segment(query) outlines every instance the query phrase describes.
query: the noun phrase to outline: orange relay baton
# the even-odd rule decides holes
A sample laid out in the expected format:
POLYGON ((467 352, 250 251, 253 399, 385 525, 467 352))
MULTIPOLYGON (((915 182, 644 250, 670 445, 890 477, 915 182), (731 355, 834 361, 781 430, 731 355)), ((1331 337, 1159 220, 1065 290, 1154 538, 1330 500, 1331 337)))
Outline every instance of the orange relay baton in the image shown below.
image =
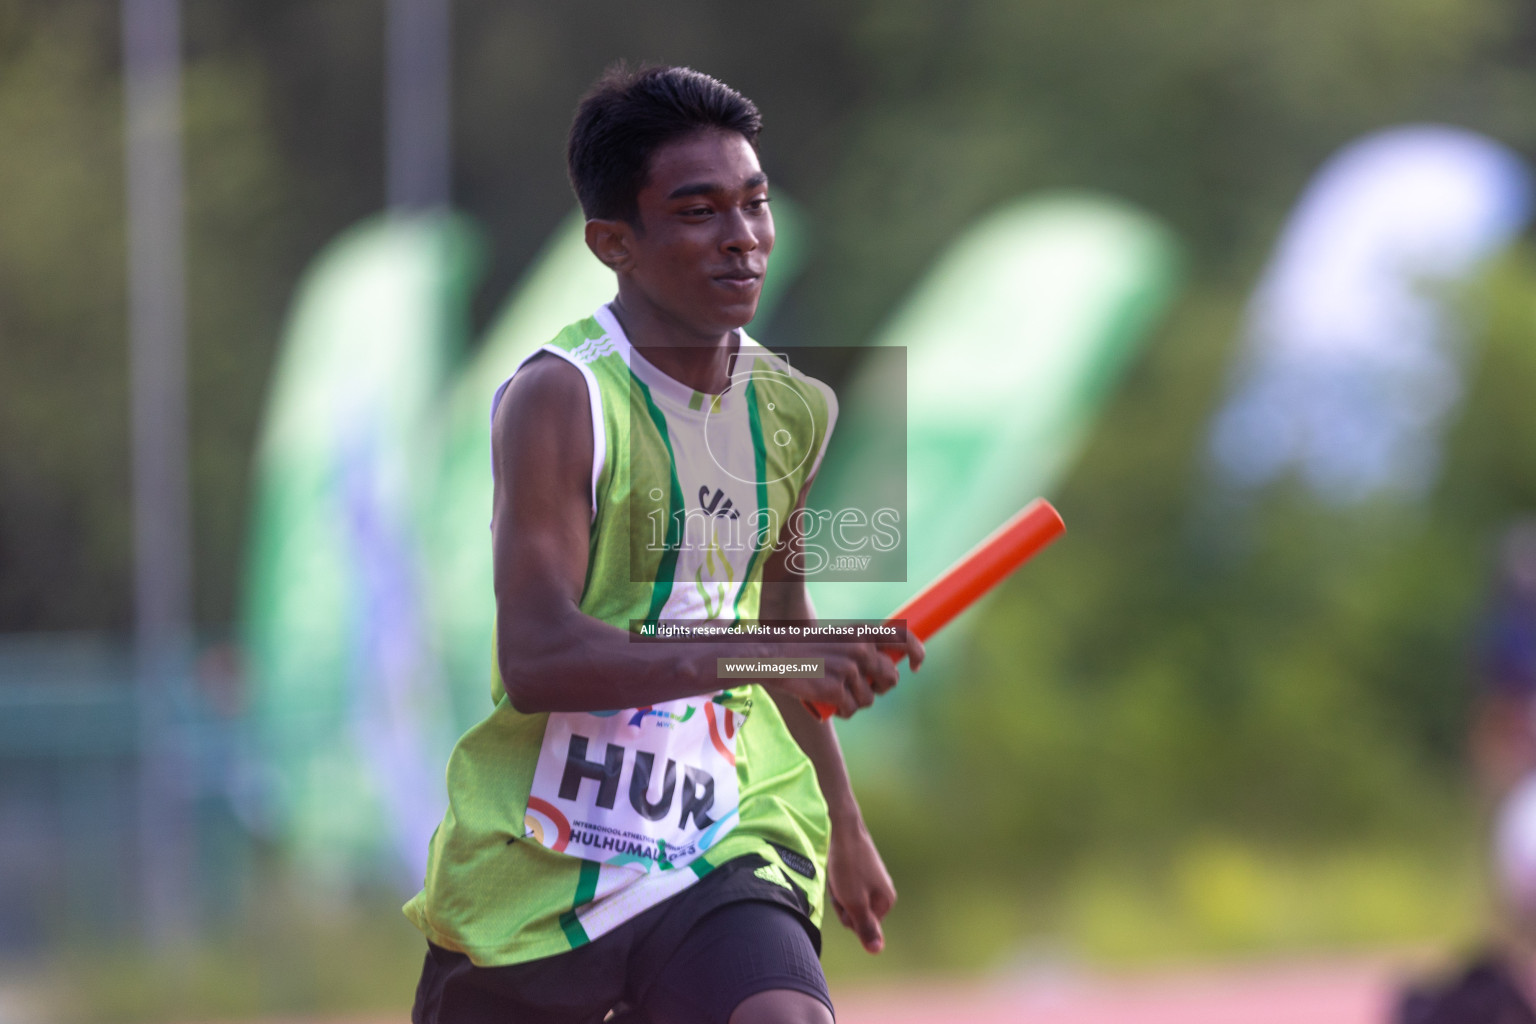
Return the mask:
MULTIPOLYGON (((892 614, 887 621, 905 620, 907 629, 925 641, 1016 569, 1063 533, 1066 527, 1057 510, 1045 499, 1035 499, 892 614)), ((819 719, 825 721, 836 712, 834 705, 806 701, 805 706, 819 719)), ((887 649, 886 653, 896 662, 904 656, 903 652, 887 649)))

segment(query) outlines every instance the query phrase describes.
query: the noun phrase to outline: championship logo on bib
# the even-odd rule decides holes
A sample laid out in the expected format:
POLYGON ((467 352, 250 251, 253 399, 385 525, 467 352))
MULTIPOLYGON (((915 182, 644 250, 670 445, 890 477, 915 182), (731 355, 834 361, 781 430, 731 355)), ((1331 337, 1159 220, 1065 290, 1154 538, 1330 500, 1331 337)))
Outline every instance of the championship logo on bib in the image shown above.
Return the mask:
POLYGON ((717 697, 701 696, 646 707, 606 713, 551 713, 532 785, 525 822, 526 838, 555 851, 616 866, 631 865, 664 870, 684 865, 711 847, 735 823, 739 798, 734 741, 744 718, 727 693, 717 697))

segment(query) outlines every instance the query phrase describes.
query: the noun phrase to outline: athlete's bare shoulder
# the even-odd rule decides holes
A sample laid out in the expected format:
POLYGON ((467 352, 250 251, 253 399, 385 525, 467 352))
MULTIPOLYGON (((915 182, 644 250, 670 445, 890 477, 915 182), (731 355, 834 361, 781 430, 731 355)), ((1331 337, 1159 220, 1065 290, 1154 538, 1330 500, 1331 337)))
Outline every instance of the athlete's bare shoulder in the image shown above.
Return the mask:
POLYGON ((578 496, 590 512, 590 488, 594 441, 590 401, 584 376, 573 364, 551 353, 541 352, 529 359, 516 373, 497 404, 492 422, 492 454, 498 490, 513 487, 529 498, 531 491, 545 491, 547 496, 578 496))
POLYGON ((514 420, 550 419, 562 424, 590 422, 586 383, 580 370, 569 362, 547 351, 540 351, 529 358, 517 371, 497 403, 493 420, 493 435, 503 433, 514 420))

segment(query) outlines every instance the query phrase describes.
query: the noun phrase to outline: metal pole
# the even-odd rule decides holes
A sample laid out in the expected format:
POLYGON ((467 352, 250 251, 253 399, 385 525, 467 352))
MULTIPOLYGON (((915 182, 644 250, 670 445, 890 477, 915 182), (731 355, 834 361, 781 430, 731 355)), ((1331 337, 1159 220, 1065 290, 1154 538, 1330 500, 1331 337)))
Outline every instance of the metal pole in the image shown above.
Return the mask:
POLYGON ((415 211, 446 207, 450 198, 450 97, 451 37, 449 0, 388 0, 386 91, 386 195, 388 206, 399 211, 415 211))
POLYGON ((172 688, 189 667, 191 636, 191 561, 187 423, 183 192, 180 133, 180 29, 178 0, 124 0, 121 7, 126 129, 127 223, 135 633, 143 728, 140 849, 146 929, 152 941, 167 942, 185 927, 186 850, 185 807, 170 734, 172 688))

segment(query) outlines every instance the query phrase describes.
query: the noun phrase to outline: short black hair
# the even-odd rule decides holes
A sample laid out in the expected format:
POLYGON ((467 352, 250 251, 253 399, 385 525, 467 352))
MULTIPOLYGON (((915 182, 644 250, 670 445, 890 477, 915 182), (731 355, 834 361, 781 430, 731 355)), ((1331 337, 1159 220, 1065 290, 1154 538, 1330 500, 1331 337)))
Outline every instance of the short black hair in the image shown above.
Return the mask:
POLYGON ((632 70, 621 64, 610 67, 581 100, 570 130, 567 155, 570 180, 586 218, 638 221, 637 195, 644 185, 653 153, 662 145, 701 130, 719 130, 738 133, 755 149, 761 126, 760 113, 749 99, 712 77, 689 68, 650 66, 632 70))

